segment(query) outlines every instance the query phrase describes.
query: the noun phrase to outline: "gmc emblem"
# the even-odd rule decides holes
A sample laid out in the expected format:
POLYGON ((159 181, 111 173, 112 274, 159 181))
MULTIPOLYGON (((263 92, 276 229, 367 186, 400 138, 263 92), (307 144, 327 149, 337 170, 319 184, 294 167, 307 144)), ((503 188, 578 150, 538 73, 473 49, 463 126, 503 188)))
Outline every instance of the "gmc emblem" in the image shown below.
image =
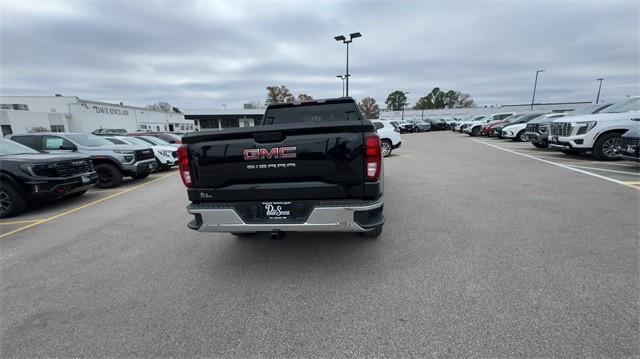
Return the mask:
POLYGON ((264 148, 254 149, 247 149, 243 150, 243 155, 245 161, 253 160, 276 159, 291 159, 297 157, 296 152, 296 146, 291 146, 289 147, 276 147, 269 149, 264 148))

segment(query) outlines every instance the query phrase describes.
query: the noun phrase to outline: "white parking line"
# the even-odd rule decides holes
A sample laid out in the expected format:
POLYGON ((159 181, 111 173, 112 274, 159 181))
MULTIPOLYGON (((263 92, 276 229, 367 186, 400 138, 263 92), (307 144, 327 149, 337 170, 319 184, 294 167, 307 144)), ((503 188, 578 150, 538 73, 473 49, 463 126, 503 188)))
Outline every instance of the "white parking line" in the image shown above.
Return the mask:
POLYGON ((536 155, 536 157, 542 158, 546 158, 563 161, 561 162, 565 162, 582 163, 582 164, 587 163, 594 163, 602 165, 611 166, 618 166, 628 168, 637 168, 639 166, 632 163, 621 163, 607 162, 587 160, 579 159, 575 159, 567 156, 563 154, 557 156, 543 155, 536 155))
POLYGON ((612 170, 599 168, 582 166, 574 165, 568 165, 566 166, 577 168, 589 169, 598 171, 602 171, 616 173, 626 174, 631 175, 640 176, 640 173, 636 172, 632 172, 622 171, 612 170))
POLYGON ((495 145, 473 139, 475 140, 472 140, 478 143, 496 148, 510 153, 525 157, 546 163, 580 173, 584 174, 601 179, 621 185, 628 187, 632 187, 623 181, 618 180, 576 168, 573 168, 567 165, 562 164, 550 161, 540 158, 526 154, 521 153, 505 148, 495 145))

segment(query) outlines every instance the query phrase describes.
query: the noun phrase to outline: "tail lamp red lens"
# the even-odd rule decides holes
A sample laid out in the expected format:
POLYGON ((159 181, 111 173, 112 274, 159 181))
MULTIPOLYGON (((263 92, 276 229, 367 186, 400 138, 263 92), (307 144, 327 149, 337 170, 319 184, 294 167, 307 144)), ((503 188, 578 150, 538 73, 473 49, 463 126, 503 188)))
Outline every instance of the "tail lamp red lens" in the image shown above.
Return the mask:
POLYGON ((177 148, 178 156, 179 171, 181 179, 184 185, 188 188, 192 188, 192 181, 191 177, 189 161, 189 157, 187 145, 184 144, 177 148))
POLYGON ((367 181, 374 181, 378 180, 380 176, 382 163, 381 148, 381 144, 380 137, 375 133, 366 133, 365 136, 365 149, 366 171, 366 177, 367 181))

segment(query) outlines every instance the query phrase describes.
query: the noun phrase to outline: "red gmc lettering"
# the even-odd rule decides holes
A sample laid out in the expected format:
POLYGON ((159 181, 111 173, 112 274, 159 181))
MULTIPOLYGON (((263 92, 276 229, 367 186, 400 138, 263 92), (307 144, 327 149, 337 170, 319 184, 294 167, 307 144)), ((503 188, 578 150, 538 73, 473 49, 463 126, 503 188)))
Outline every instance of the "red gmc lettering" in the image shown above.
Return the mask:
POLYGON ((296 146, 290 146, 288 147, 276 147, 269 149, 264 148, 256 149, 247 149, 243 150, 243 154, 244 160, 252 160, 275 159, 289 159, 297 157, 296 152, 296 146))

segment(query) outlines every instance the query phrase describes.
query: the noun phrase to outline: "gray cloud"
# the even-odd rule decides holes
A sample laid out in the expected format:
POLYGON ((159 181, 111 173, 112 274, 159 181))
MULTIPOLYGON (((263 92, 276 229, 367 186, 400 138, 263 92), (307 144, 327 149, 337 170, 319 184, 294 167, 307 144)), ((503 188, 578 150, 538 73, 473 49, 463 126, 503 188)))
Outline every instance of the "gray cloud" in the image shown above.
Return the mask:
POLYGON ((334 76, 344 72, 345 47, 331 39, 335 35, 359 30, 365 36, 354 41, 351 48, 351 95, 357 98, 373 96, 382 104, 389 92, 398 89, 410 92, 411 103, 435 86, 468 92, 481 104, 526 103, 530 98, 535 69, 548 69, 541 75, 537 97, 541 101, 592 101, 597 88, 596 77, 605 77, 602 97, 612 101, 640 93, 640 7, 636 1, 495 1, 401 2, 383 1, 319 2, 315 4, 299 1, 241 2, 171 2, 83 1, 49 2, 0 1, 0 93, 7 95, 48 95, 59 93, 100 100, 119 101, 140 105, 163 100, 183 108, 241 107, 244 102, 264 99, 266 86, 285 84, 295 93, 307 93, 319 98, 341 95, 341 82, 334 76))

